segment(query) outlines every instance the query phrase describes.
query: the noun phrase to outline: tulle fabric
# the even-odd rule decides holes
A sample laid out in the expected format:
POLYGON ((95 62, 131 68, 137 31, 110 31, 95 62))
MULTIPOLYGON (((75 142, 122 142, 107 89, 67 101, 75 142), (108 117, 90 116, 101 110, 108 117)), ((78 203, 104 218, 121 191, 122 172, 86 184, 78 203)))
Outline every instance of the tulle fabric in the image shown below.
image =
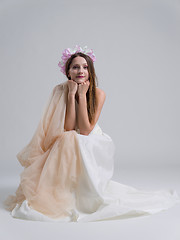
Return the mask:
MULTIPOLYGON (((38 221, 56 221, 69 222, 74 221, 79 222, 96 221, 127 218, 156 213, 163 210, 167 209, 180 202, 179 197, 176 192, 172 190, 144 191, 133 188, 111 180, 114 169, 114 157, 115 147, 110 136, 103 132, 97 123, 91 133, 87 136, 81 135, 78 129, 71 131, 65 131, 64 126, 68 88, 67 81, 63 83, 55 86, 44 109, 41 119, 33 137, 29 144, 22 149, 17 155, 18 160, 24 168, 24 170, 21 175, 20 183, 15 196, 9 196, 5 203, 8 210, 10 210, 13 217, 38 221)), ((76 109, 78 108, 76 102, 76 109)))
POLYGON ((50 217, 54 218, 68 216, 68 211, 73 208, 74 203, 74 199, 72 194, 73 190, 76 186, 77 180, 80 173, 80 167, 81 169, 80 160, 81 158, 79 150, 78 141, 76 135, 76 131, 64 131, 64 121, 66 108, 67 92, 67 82, 57 85, 53 90, 43 112, 41 119, 34 135, 30 143, 21 150, 17 155, 17 157, 22 166, 25 168, 21 175, 21 179, 20 184, 16 192, 16 196, 9 196, 5 203, 7 209, 11 211, 17 204, 21 204, 26 199, 29 205, 34 209, 50 217))

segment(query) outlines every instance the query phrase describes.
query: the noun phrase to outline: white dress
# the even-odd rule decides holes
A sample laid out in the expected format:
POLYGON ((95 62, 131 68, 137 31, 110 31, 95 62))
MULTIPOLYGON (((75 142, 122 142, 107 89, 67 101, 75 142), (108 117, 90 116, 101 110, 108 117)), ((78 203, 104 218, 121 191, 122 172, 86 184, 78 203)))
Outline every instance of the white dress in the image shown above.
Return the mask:
POLYGON ((65 107, 61 107, 65 105, 67 93, 67 84, 61 84, 56 87, 47 104, 36 132, 32 140, 17 156, 20 162, 25 168, 24 172, 21 176, 21 183, 13 207, 11 213, 12 217, 37 221, 80 222, 97 221, 119 219, 139 216, 153 214, 169 208, 178 203, 180 203, 180 199, 175 191, 162 190, 158 191, 143 191, 120 183, 112 180, 114 168, 114 158, 115 146, 110 136, 103 132, 97 122, 94 128, 88 136, 80 134, 78 129, 75 131, 64 132, 64 121, 65 107), (66 216, 61 215, 60 207, 66 209, 66 216), (61 118, 62 125, 59 120, 61 118))
POLYGON ((64 218, 54 219, 48 217, 28 206, 27 199, 20 206, 18 203, 11 213, 13 217, 31 220, 43 221, 76 222, 83 222, 94 221, 119 219, 139 216, 153 214, 169 208, 175 204, 180 202, 177 193, 174 191, 154 191, 152 192, 139 190, 129 186, 121 184, 118 182, 111 180, 113 174, 114 166, 113 158, 114 152, 114 145, 111 138, 101 130, 100 126, 96 124, 92 132, 88 136, 82 135, 78 133, 78 137, 79 145, 83 161, 83 169, 76 192, 74 192, 75 206, 70 212, 70 216, 64 218))

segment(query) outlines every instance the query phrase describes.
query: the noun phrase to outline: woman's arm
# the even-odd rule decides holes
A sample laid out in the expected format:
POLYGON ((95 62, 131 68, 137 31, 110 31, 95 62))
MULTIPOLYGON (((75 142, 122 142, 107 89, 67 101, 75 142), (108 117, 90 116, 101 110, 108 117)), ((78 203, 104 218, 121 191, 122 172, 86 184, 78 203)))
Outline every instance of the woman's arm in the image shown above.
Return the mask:
POLYGON ((73 94, 68 93, 67 105, 66 110, 65 121, 64 128, 66 131, 75 130, 76 122, 76 117, 75 102, 75 95, 73 94))
POLYGON ((75 100, 75 96, 77 89, 77 82, 76 84, 73 80, 69 80, 68 83, 68 95, 66 108, 66 112, 65 119, 64 128, 66 131, 75 130, 76 122, 76 117, 75 100))
POLYGON ((90 123, 89 121, 87 107, 86 93, 83 93, 79 94, 79 99, 78 116, 78 124, 80 132, 80 134, 84 135, 88 135, 91 132, 95 125, 99 117, 106 97, 104 91, 98 88, 96 88, 97 100, 97 108, 95 114, 93 123, 90 123))

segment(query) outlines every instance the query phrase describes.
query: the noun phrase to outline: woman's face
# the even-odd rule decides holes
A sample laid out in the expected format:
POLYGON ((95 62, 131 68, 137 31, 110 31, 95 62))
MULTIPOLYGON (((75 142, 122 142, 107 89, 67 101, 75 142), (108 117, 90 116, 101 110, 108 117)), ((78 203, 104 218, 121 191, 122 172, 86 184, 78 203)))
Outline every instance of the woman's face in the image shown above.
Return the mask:
POLYGON ((78 56, 74 58, 70 66, 69 72, 68 75, 69 76, 71 77, 71 80, 73 80, 78 84, 79 84, 88 80, 89 76, 88 69, 88 65, 86 59, 80 56, 78 56), (83 76, 81 77, 78 76, 83 76))

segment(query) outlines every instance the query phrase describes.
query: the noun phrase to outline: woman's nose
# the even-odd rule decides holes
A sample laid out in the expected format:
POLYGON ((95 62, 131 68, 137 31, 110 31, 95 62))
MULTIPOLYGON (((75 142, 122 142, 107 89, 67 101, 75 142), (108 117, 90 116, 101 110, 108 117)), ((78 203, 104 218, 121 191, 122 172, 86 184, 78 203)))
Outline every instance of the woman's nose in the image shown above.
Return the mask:
POLYGON ((79 70, 79 72, 83 72, 83 67, 80 67, 79 70))

